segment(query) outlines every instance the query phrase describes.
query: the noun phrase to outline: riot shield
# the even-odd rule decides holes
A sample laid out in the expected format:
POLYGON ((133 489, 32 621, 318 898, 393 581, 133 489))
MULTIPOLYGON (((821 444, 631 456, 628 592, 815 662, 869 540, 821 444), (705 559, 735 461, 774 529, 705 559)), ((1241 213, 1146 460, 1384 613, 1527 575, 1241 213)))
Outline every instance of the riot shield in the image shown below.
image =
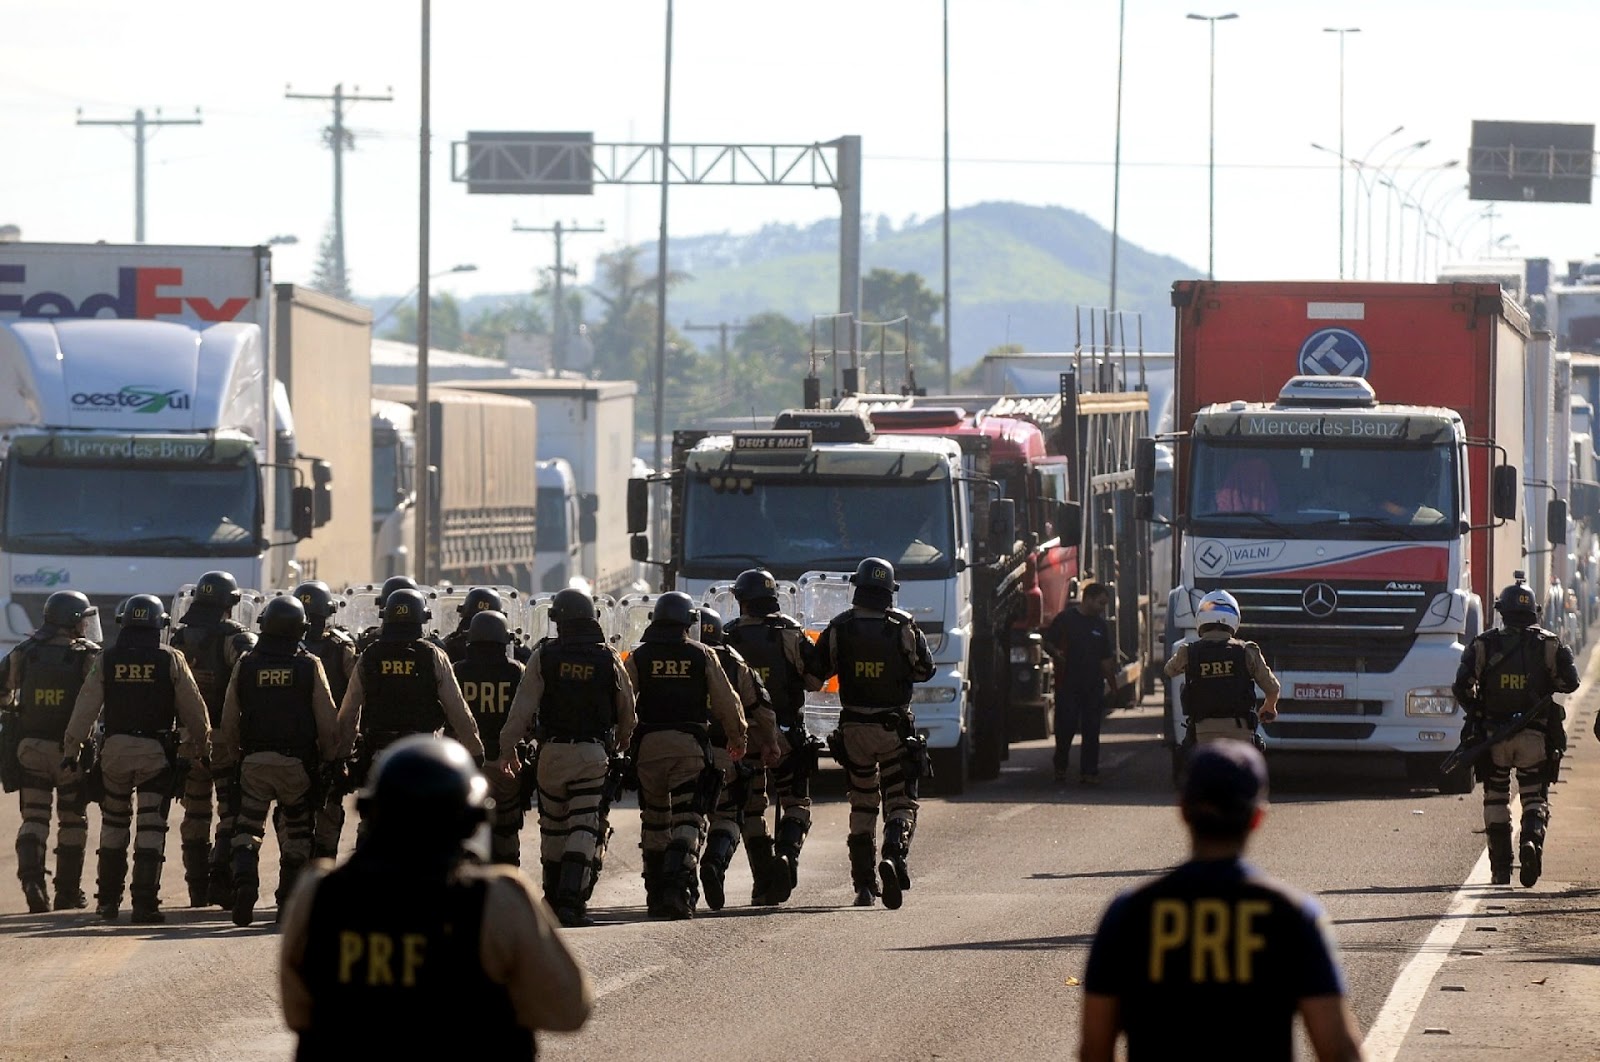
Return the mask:
MULTIPOLYGON (((815 642, 833 617, 849 609, 855 589, 850 582, 851 573, 841 572, 807 571, 796 580, 798 591, 795 618, 803 627, 808 638, 815 642)), ((807 692, 805 720, 807 732, 823 741, 837 728, 839 709, 837 677, 828 680, 821 692, 807 692)))
MULTIPOLYGON (((731 624, 740 614, 740 607, 732 592, 733 582, 713 583, 702 596, 700 603, 717 611, 723 618, 725 623, 731 624)), ((796 583, 784 580, 777 582, 777 596, 781 613, 794 617, 799 601, 799 589, 796 583)))

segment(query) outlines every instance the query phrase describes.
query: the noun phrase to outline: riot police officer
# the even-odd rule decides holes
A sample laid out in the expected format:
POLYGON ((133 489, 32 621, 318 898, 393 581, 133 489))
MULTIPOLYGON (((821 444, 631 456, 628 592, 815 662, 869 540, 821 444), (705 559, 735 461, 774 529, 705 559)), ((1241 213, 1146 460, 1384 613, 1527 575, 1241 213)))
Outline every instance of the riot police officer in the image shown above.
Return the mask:
MULTIPOLYGON (((236 579, 226 571, 209 571, 202 575, 194 587, 192 602, 171 637, 171 645, 183 654, 205 701, 212 729, 220 724, 224 698, 236 662, 254 644, 254 636, 231 617, 242 596, 236 579)), ((235 800, 230 772, 214 772, 206 762, 191 763, 181 798, 184 813, 179 828, 185 876, 192 908, 214 903, 228 908, 233 903, 229 856, 233 833, 235 800), (213 790, 216 797, 216 830, 214 842, 211 833, 213 790)))
POLYGON ((726 641, 737 649, 765 685, 778 721, 780 760, 752 778, 743 827, 746 851, 753 879, 752 904, 774 904, 786 901, 797 881, 798 859, 811 823, 810 779, 816 769, 818 743, 807 734, 804 722, 805 692, 820 690, 821 684, 811 675, 814 646, 798 623, 781 612, 775 578, 765 569, 750 569, 737 576, 732 589, 741 613, 725 630, 726 641), (775 847, 765 818, 770 794, 779 807, 775 847))
MULTIPOLYGON (((404 589, 421 592, 419 584, 409 576, 398 575, 387 578, 381 587, 375 603, 380 611, 380 617, 390 595, 395 591, 404 589)), ((356 638, 355 650, 358 655, 363 652, 378 639, 383 625, 379 624, 370 626, 359 633, 356 638)))
POLYGON ((20 801, 22 824, 17 839, 18 874, 31 914, 50 910, 45 883, 52 796, 55 792, 59 812, 55 876, 55 910, 86 907, 81 881, 87 836, 84 779, 76 761, 69 770, 62 767, 63 735, 80 689, 100 649, 99 615, 86 596, 72 590, 52 593, 44 604, 42 625, 7 657, 6 691, 18 694, 15 705, 7 708, 6 729, 17 728, 16 754, 21 774, 20 801))
MULTIPOLYGON (((487 587, 473 587, 457 609, 459 620, 456 630, 445 636, 441 642, 453 665, 465 659, 470 638, 470 625, 473 617, 480 612, 491 611, 505 615, 504 604, 500 594, 494 589, 487 587)), ((520 643, 514 643, 512 654, 517 663, 526 665, 532 651, 520 643)))
POLYGON ((487 784, 464 749, 450 741, 416 735, 397 742, 379 759, 370 785, 357 802, 369 827, 350 859, 337 867, 319 859, 301 878, 284 918, 279 970, 285 1020, 299 1038, 296 1058, 309 1062, 367 1057, 405 1058, 471 1044, 473 1055, 488 1058, 534 1058, 537 1030, 573 1031, 584 1025, 594 1000, 589 981, 519 872, 511 867, 477 867, 463 861, 463 843, 486 818, 487 784))
MULTIPOLYGON (((725 901, 724 878, 745 827, 747 812, 755 799, 748 781, 765 774, 764 764, 776 763, 780 756, 776 718, 767 690, 756 673, 734 647, 727 645, 721 615, 704 605, 698 609, 700 642, 713 650, 739 699, 747 719, 749 751, 743 761, 733 761, 727 751, 727 736, 720 724, 712 723, 708 737, 713 763, 722 775, 721 794, 712 815, 706 844, 700 863, 700 878, 710 910, 721 910, 725 901)), ((765 827, 766 790, 763 784, 757 813, 765 827)))
POLYGON ((1548 785, 1555 779, 1565 747, 1564 708, 1552 700, 1552 693, 1574 693, 1580 682, 1570 649, 1553 633, 1537 626, 1537 607, 1532 592, 1519 582, 1503 589, 1494 604, 1503 626, 1483 632, 1464 649, 1452 691, 1466 710, 1462 739, 1465 745, 1494 741, 1479 769, 1484 786, 1484 818, 1493 884, 1509 884, 1512 852, 1510 807, 1510 773, 1515 768, 1521 807, 1520 881, 1526 888, 1535 885, 1541 873, 1543 848, 1549 816, 1548 785))
POLYGON ((97 721, 104 717, 105 740, 99 754, 104 787, 97 880, 97 910, 107 922, 117 919, 128 869, 128 850, 135 792, 138 812, 131 887, 133 923, 158 923, 165 920, 159 909, 159 889, 170 803, 181 784, 180 771, 187 765, 204 761, 209 751, 210 725, 205 702, 182 654, 159 641, 169 619, 160 600, 152 595, 134 595, 123 602, 115 615, 120 628, 115 644, 103 650, 84 681, 62 741, 62 769, 75 760, 97 721), (184 728, 181 744, 177 726, 184 728))
POLYGON ((355 777, 363 782, 369 764, 387 745, 410 734, 431 734, 446 726, 477 762, 481 762, 484 748, 443 649, 423 636, 423 624, 432 616, 425 598, 417 590, 397 589, 389 594, 381 614, 382 623, 378 639, 362 652, 339 710, 339 757, 357 756, 357 738, 361 741, 355 777))
POLYGON ((1255 690, 1258 685, 1266 696, 1259 714, 1259 723, 1275 720, 1281 686, 1255 643, 1236 638, 1242 617, 1237 600, 1227 591, 1211 591, 1201 598, 1198 608, 1198 638, 1180 643, 1163 666, 1169 680, 1182 673, 1185 679, 1181 694, 1182 708, 1187 720, 1185 747, 1220 740, 1258 741, 1255 690))
POLYGON ((511 776, 521 768, 513 748, 533 732, 539 743, 536 770, 540 822, 543 892, 564 926, 589 925, 586 903, 601 872, 610 832, 606 794, 610 758, 630 742, 636 725, 633 686, 619 653, 606 643, 594 602, 582 590, 567 588, 554 595, 549 612, 558 634, 535 647, 501 734, 501 753, 492 772, 511 776))
MULTIPOLYGON (((308 626, 303 637, 304 648, 321 662, 336 709, 341 704, 356 666, 355 641, 346 628, 332 622, 343 603, 323 581, 310 581, 297 586, 293 593, 305 609, 308 626)), ((316 858, 336 858, 345 817, 343 797, 348 791, 348 764, 335 759, 325 770, 319 805, 313 811, 312 855, 316 858)))
MULTIPOLYGON (((453 665, 454 673, 484 746, 486 761, 517 760, 517 752, 501 746, 501 734, 513 699, 524 674, 523 665, 510 658, 507 651, 513 638, 506 617, 498 611, 478 611, 472 615, 462 658, 453 665)), ((520 866, 520 832, 525 817, 518 776, 509 772, 487 771, 494 805, 491 817, 491 858, 498 863, 520 866)))
POLYGON ((714 809, 721 778, 709 755, 708 732, 714 719, 727 735, 730 759, 742 760, 746 749, 747 723, 738 697, 713 651, 686 636, 696 611, 692 599, 682 592, 667 592, 658 598, 640 644, 626 660, 626 671, 637 692, 638 718, 636 765, 641 813, 641 844, 648 911, 653 917, 692 918, 698 895, 697 862, 704 838, 705 816, 714 809))
POLYGON ((269 805, 276 801, 279 812, 280 871, 276 902, 280 912, 297 875, 311 856, 311 817, 322 766, 333 759, 337 743, 337 713, 321 662, 299 644, 306 627, 306 612, 296 597, 276 597, 267 603, 258 619, 260 635, 256 646, 242 657, 229 683, 221 724, 213 739, 213 760, 220 770, 235 770, 240 798, 232 846, 231 869, 235 888, 232 914, 235 925, 251 925, 259 887, 258 859, 269 805))
POLYGON ((847 841, 857 906, 871 906, 876 894, 874 872, 880 880, 884 906, 897 910, 910 883, 907 863, 917 817, 916 778, 922 771, 925 743, 915 738, 915 721, 910 705, 913 684, 931 679, 935 670, 927 642, 911 615, 892 606, 898 588, 890 562, 871 556, 860 563, 850 581, 855 587, 852 608, 833 618, 819 639, 812 673, 820 681, 839 676, 840 724, 831 745, 848 774, 851 811, 847 841), (875 829, 881 792, 884 818, 883 861, 876 862, 875 829))

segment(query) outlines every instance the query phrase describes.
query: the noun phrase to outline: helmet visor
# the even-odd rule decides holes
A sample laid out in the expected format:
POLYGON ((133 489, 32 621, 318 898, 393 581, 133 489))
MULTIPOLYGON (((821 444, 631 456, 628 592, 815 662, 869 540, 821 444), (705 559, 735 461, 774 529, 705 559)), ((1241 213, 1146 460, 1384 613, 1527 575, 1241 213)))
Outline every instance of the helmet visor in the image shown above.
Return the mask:
POLYGON ((98 644, 105 642, 97 607, 91 607, 84 614, 82 619, 83 627, 83 637, 98 644))

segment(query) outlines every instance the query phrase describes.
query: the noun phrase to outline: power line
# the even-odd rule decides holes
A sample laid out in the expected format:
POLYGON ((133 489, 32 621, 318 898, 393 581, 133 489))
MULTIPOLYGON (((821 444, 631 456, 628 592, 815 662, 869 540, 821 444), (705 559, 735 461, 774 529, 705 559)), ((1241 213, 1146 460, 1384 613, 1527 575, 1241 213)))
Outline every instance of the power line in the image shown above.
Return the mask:
POLYGON ((344 123, 344 104, 363 101, 386 102, 394 100, 392 95, 361 95, 357 85, 354 92, 346 95, 341 83, 335 85, 332 94, 295 93, 286 87, 285 98, 332 102, 332 124, 324 129, 324 140, 332 150, 334 166, 333 239, 334 275, 333 286, 342 293, 348 291, 344 236, 343 201, 343 153, 346 148, 353 149, 355 141, 354 133, 344 123))
POLYGON ((135 243, 145 243, 145 149, 150 129, 175 125, 200 125, 202 122, 198 106, 194 118, 174 119, 163 118, 158 107, 153 118, 147 118, 143 108, 135 110, 133 118, 125 120, 97 120, 83 119, 80 107, 76 123, 80 126, 99 126, 132 127, 135 147, 135 243))

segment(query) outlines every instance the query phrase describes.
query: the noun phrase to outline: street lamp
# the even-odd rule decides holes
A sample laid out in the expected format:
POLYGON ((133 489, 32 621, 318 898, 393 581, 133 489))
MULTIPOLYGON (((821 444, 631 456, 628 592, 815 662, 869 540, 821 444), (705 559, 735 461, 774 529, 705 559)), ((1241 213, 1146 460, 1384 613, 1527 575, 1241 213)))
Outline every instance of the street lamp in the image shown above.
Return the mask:
POLYGON ((1488 218, 1493 216, 1494 210, 1492 205, 1462 219, 1451 232, 1447 239, 1447 243, 1455 253, 1461 254, 1465 237, 1477 224, 1488 218))
POLYGON ((1417 281, 1425 281, 1426 255, 1424 236, 1430 217, 1425 205, 1429 193, 1434 183, 1442 173, 1459 165, 1459 160, 1453 160, 1443 166, 1434 169, 1416 196, 1415 204, 1419 217, 1419 228, 1414 266, 1414 276, 1417 281))
POLYGON ((1209 26, 1210 51, 1209 124, 1208 201, 1208 280, 1214 280, 1214 246, 1215 224, 1214 212, 1215 186, 1215 30, 1217 22, 1238 19, 1237 13, 1209 16, 1191 13, 1187 15, 1188 19, 1207 22, 1209 26))
POLYGON ((1404 229, 1405 211, 1408 205, 1419 211, 1419 228, 1423 222, 1421 217, 1420 196, 1416 199, 1412 199, 1412 192, 1425 178, 1430 184, 1441 173, 1459 165, 1459 159, 1452 159, 1437 166, 1426 168, 1415 176, 1402 193, 1402 204, 1396 244, 1396 279, 1404 279, 1404 258, 1405 240, 1404 229))
MULTIPOLYGON (((1392 163, 1398 171, 1399 162, 1406 156, 1429 145, 1431 140, 1425 139, 1398 148, 1391 152, 1384 161, 1376 166, 1374 184, 1368 191, 1368 273, 1371 278, 1372 226, 1372 210, 1371 195, 1379 183, 1394 189, 1393 180, 1383 175, 1392 163)), ((1385 206, 1385 280, 1389 279, 1388 272, 1393 206, 1393 197, 1386 197, 1385 206)))
MULTIPOLYGON (((1432 224, 1428 235, 1434 258, 1435 272, 1442 261, 1441 247, 1444 243, 1446 237, 1444 219, 1445 209, 1467 190, 1466 185, 1458 185, 1451 188, 1442 190, 1436 200, 1426 211, 1426 215, 1432 224)), ((1426 265, 1426 252, 1423 259, 1426 265)))
MULTIPOLYGON (((373 330, 396 311, 400 306, 408 302, 421 288, 420 282, 389 306, 372 324, 373 330)), ((427 275, 429 280, 453 274, 475 272, 479 268, 474 264, 459 264, 446 270, 427 275)))
POLYGON ((1344 106, 1345 38, 1347 34, 1361 32, 1358 26, 1344 28, 1324 28, 1323 32, 1337 34, 1339 41, 1339 133, 1338 156, 1340 160, 1339 183, 1339 276, 1341 280, 1345 278, 1345 208, 1346 202, 1345 179, 1345 125, 1344 106))

